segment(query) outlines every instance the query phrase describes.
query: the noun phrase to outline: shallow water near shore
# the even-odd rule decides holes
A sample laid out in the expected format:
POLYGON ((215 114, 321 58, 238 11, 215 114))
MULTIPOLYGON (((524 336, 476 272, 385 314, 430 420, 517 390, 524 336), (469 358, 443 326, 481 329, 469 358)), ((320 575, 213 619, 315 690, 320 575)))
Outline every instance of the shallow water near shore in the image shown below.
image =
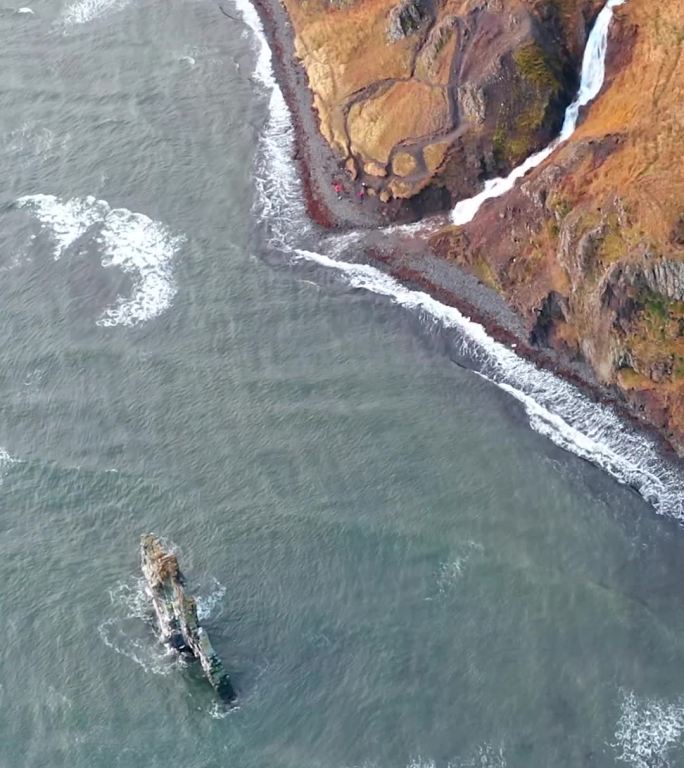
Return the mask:
MULTIPOLYGON (((5 635, 0 655, 0 767, 258 766, 342 768, 647 766, 684 765, 684 531, 626 485, 532 429, 523 403, 465 367, 468 348, 456 347, 461 326, 446 329, 429 314, 363 289, 316 263, 294 260, 274 219, 283 210, 265 169, 288 173, 261 145, 273 95, 255 75, 257 51, 250 28, 225 18, 213 3, 77 2, 32 4, 33 14, 1 14, 5 84, 0 100, 0 156, 5 184, 0 211, 0 314, 5 340, 0 392, 0 590, 5 635), (178 546, 190 589, 198 592, 207 627, 239 690, 240 706, 229 714, 221 711, 195 669, 181 664, 158 645, 139 583, 138 537, 146 529, 165 535, 178 546), (260 204, 265 189, 273 208, 260 204)), ((311 229, 300 240, 315 251, 318 235, 311 229)), ((286 203, 293 187, 280 186, 286 203)))

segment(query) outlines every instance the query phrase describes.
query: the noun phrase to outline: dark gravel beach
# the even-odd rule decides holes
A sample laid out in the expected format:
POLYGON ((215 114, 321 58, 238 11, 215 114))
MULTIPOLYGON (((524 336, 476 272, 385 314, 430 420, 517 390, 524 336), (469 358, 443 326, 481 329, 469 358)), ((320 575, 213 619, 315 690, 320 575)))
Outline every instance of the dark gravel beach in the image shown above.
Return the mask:
POLYGON ((421 215, 420 202, 393 200, 383 204, 377 197, 358 197, 358 184, 351 180, 341 161, 320 133, 312 96, 304 69, 295 57, 292 27, 282 3, 277 0, 254 0, 273 54, 274 71, 291 114, 295 140, 294 157, 302 182, 308 214, 313 221, 326 230, 361 230, 367 233, 355 258, 377 265, 405 284, 418 287, 448 306, 452 306, 483 326, 491 337, 507 345, 540 367, 553 372, 572 382, 593 400, 613 407, 621 416, 653 436, 669 456, 676 454, 661 430, 648 421, 640 411, 628 403, 616 387, 602 385, 587 364, 580 360, 568 358, 547 347, 542 348, 532 343, 524 320, 510 308, 500 295, 455 264, 437 256, 428 243, 429 235, 448 222, 444 213, 421 215), (424 219, 426 226, 423 231, 408 236, 390 225, 415 222, 424 219))

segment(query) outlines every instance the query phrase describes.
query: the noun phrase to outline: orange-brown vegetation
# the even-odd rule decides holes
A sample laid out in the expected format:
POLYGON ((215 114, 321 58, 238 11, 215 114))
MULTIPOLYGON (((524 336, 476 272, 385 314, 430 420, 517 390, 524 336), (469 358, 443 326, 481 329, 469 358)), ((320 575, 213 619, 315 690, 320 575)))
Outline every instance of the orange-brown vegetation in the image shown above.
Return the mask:
POLYGON ((354 177, 387 196, 409 198, 430 185, 442 187, 455 197, 474 193, 484 175, 495 175, 509 169, 528 153, 544 146, 559 126, 565 104, 572 97, 588 25, 601 4, 601 0, 283 0, 295 31, 295 52, 306 71, 322 133, 354 177))
POLYGON ((480 274, 485 263, 487 278, 527 319, 534 338, 572 356, 586 359, 603 382, 616 385, 637 411, 666 434, 684 454, 684 168, 680 159, 684 140, 684 17, 680 0, 630 0, 617 10, 609 50, 609 78, 601 95, 590 107, 575 135, 508 195, 485 205, 473 222, 461 228, 444 231, 432 240, 438 251, 480 274))

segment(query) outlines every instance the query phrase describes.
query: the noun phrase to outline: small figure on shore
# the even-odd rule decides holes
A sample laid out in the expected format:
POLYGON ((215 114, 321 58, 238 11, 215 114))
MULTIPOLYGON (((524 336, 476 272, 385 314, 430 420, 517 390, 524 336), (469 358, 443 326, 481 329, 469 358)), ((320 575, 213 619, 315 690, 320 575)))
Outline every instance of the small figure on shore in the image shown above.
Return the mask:
POLYGON ((343 187, 341 183, 338 181, 334 181, 332 187, 333 185, 333 189, 337 195, 338 199, 338 200, 342 198, 343 187))

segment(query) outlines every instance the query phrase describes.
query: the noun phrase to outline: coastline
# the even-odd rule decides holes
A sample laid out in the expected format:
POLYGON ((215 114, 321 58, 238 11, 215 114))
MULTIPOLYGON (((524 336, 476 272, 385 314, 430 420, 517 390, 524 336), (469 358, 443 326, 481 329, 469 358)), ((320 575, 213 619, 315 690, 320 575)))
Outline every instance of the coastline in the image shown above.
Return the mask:
MULTIPOLYGON (((294 54, 294 36, 287 13, 280 0, 251 0, 259 15, 272 55, 273 70, 292 118, 294 142, 294 161, 297 165, 308 215, 321 229, 342 231, 356 229, 367 232, 370 240, 377 234, 381 242, 368 244, 363 251, 364 260, 386 272, 406 286, 422 290, 438 301, 457 310, 483 327, 490 337, 510 348, 523 358, 571 383, 592 401, 612 408, 619 417, 650 436, 667 459, 674 459, 680 466, 682 458, 665 429, 646 419, 616 387, 600 383, 586 362, 566 359, 558 351, 532 344, 523 320, 500 295, 454 263, 437 256, 428 243, 417 234, 410 241, 397 235, 397 242, 389 242, 388 233, 376 231, 390 224, 416 221, 422 218, 406 201, 395 200, 384 204, 375 198, 366 197, 361 205, 355 195, 354 184, 344 170, 342 163, 320 133, 312 96, 304 69, 294 54), (333 180, 342 184, 344 191, 340 197, 332 187, 333 180)), ((607 65, 608 73, 616 67, 610 56, 607 65)))

